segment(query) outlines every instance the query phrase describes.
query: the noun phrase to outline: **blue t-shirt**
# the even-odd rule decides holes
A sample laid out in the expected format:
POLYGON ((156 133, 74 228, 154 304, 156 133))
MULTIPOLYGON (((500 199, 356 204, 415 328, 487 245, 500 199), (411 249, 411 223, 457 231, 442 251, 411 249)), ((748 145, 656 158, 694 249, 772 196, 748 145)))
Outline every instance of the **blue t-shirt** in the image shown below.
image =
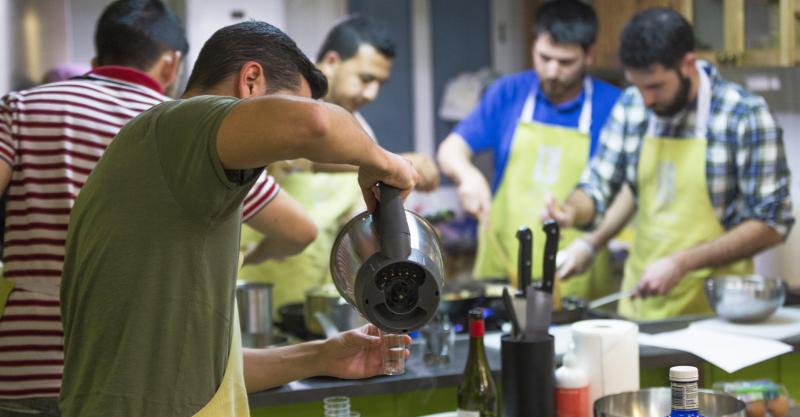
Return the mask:
MULTIPOLYGON (((492 186, 493 193, 497 189, 506 166, 513 136, 525 102, 534 87, 538 85, 538 78, 533 70, 523 72, 502 77, 491 85, 471 113, 456 126, 454 132, 463 137, 474 153, 492 149, 494 157, 495 174, 492 186)), ((556 106, 547 99, 539 92, 536 96, 536 105, 533 119, 538 122, 572 128, 577 128, 586 92, 582 91, 577 98, 556 106)), ((618 88, 599 80, 592 78, 593 89, 592 100, 592 118, 590 128, 590 158, 596 150, 600 132, 621 92, 618 88)))

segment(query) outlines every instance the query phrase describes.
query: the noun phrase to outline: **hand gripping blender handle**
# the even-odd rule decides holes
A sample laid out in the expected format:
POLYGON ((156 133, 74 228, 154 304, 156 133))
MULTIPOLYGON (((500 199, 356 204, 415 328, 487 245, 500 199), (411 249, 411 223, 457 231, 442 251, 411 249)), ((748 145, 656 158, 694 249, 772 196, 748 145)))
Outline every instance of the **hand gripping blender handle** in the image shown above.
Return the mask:
POLYGON ((405 211, 399 189, 384 183, 379 183, 380 193, 380 200, 376 210, 378 233, 381 246, 381 253, 389 259, 406 259, 411 254, 410 235, 405 211))

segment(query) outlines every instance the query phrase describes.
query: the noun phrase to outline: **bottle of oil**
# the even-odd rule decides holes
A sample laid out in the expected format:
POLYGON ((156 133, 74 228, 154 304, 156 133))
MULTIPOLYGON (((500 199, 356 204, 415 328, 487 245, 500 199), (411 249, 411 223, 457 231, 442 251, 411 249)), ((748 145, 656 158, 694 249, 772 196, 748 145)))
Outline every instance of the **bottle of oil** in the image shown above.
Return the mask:
POLYGON ((491 372, 485 352, 483 337, 485 331, 483 313, 483 309, 477 308, 469 311, 469 329, 470 335, 468 356, 461 382, 457 390, 458 417, 499 417, 499 403, 496 385, 491 372))
POLYGON ((670 368, 669 374, 672 392, 671 399, 671 413, 668 417, 703 417, 699 412, 698 389, 698 371, 696 367, 688 366, 676 366, 670 368))

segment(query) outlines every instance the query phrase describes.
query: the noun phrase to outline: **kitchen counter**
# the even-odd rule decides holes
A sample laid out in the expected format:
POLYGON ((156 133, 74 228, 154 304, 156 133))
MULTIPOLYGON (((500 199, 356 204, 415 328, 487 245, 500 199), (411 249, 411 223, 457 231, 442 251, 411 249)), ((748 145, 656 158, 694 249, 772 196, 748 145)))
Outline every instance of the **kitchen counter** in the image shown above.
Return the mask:
MULTIPOLYGON (((320 401, 325 397, 333 395, 342 395, 352 397, 385 394, 394 394, 413 391, 453 387, 457 386, 460 380, 468 351, 467 338, 459 337, 456 342, 450 364, 433 367, 423 364, 421 346, 417 344, 413 345, 411 355, 407 361, 405 374, 397 376, 384 376, 361 380, 342 380, 334 378, 313 378, 294 382, 281 387, 248 395, 251 407, 263 407, 315 401, 320 401)), ((665 368, 676 364, 693 365, 703 370, 703 360, 691 354, 681 351, 644 346, 640 346, 640 368, 665 368)), ((487 356, 492 370, 499 381, 500 367, 500 350, 487 348, 487 356)), ((800 336, 787 341, 796 351, 800 350, 800 336)))

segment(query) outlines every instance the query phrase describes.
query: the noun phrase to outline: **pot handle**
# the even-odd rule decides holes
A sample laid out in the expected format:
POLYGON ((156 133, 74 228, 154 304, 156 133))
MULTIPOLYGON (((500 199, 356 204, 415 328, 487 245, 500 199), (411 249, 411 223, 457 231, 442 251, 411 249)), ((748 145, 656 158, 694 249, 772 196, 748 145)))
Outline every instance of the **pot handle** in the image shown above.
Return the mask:
POLYGON ((406 259, 411 254, 410 235, 405 211, 399 189, 381 182, 379 183, 380 195, 380 199, 375 212, 377 219, 377 231, 380 239, 381 249, 381 253, 386 257, 393 260, 406 259))

